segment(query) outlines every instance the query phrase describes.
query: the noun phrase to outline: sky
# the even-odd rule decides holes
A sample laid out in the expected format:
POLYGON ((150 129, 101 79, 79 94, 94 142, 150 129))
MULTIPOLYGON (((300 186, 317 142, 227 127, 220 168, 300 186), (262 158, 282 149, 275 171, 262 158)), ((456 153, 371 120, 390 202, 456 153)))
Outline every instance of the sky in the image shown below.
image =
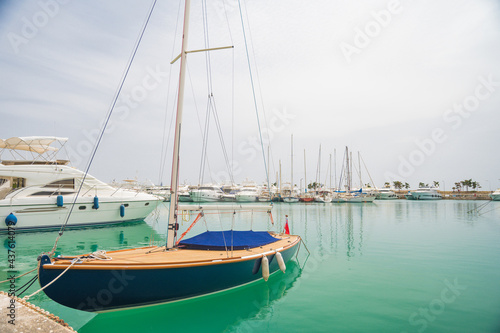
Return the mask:
MULTIPOLYGON (((429 184, 438 180, 441 189, 450 190, 455 182, 470 179, 479 182, 485 191, 500 188, 500 157, 497 153, 500 140, 500 2, 491 0, 396 1, 331 1, 264 0, 241 1, 231 0, 192 1, 188 49, 195 50, 210 47, 235 46, 231 49, 189 54, 181 140, 180 181, 193 184, 227 181, 231 172, 236 183, 248 179, 263 183, 268 169, 270 182, 275 182, 281 161, 282 181, 290 181, 292 165, 291 138, 293 134, 293 183, 304 186, 305 182, 338 183, 346 145, 352 153, 355 166, 359 165, 358 154, 362 157, 362 182, 379 186, 397 180, 409 183, 413 189, 421 182, 429 184), (206 125, 209 101, 215 106, 218 122, 212 112, 206 125)), ((83 1, 67 0, 0 0, 0 138, 44 135, 70 138, 60 157, 67 154, 76 168, 85 169, 95 142, 121 84, 135 46, 153 2, 134 0, 83 1)), ((91 174, 106 182, 136 179, 142 182, 170 184, 173 136, 172 119, 176 105, 179 62, 169 64, 180 52, 183 2, 158 0, 151 15, 122 87, 105 132, 90 169, 91 174)), ((353 183, 359 183, 356 170, 353 183)))

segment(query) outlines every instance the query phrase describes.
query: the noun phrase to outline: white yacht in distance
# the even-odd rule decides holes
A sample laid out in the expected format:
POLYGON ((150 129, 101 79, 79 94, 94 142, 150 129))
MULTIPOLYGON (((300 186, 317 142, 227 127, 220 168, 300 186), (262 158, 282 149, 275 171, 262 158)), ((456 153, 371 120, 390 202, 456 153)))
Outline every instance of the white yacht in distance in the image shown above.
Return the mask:
POLYGON ((387 200, 398 199, 397 195, 395 193, 392 189, 387 187, 388 188, 383 188, 379 189, 375 192, 376 194, 376 200, 387 200))
POLYGON ((423 187, 413 191, 409 191, 405 196, 408 200, 438 200, 442 199, 442 195, 439 193, 437 188, 429 187, 423 187))
POLYGON ((259 191, 255 183, 247 181, 242 184, 240 191, 235 194, 236 201, 239 202, 254 202, 258 201, 259 191))
POLYGON ((193 202, 214 202, 221 201, 223 197, 224 193, 218 186, 212 185, 204 185, 197 188, 189 190, 189 194, 193 202))
POLYGON ((492 193, 490 194, 490 198, 491 197, 493 201, 500 201, 500 188, 498 189, 492 193))
POLYGON ((320 189, 322 190, 318 190, 316 195, 314 199, 315 202, 328 203, 332 202, 334 196, 333 195, 332 191, 324 189, 320 189))
MULTIPOLYGON (((69 161, 54 159, 58 149, 49 145, 57 141, 63 147, 68 138, 46 137, 15 137, 4 140, 0 139, 0 154, 1 158, 0 169, 0 220, 17 220, 16 230, 36 230, 60 228, 67 218, 69 212, 72 208, 72 213, 68 221, 67 227, 78 227, 143 220, 152 212, 163 199, 150 194, 113 187, 75 168, 68 166, 69 161), (7 151, 18 159, 6 160, 4 157, 7 151), (26 158, 22 153, 31 154, 32 160, 26 158), (73 208, 72 206, 79 189, 81 189, 73 208)), ((7 223, 0 223, 0 233, 7 232, 7 223)))

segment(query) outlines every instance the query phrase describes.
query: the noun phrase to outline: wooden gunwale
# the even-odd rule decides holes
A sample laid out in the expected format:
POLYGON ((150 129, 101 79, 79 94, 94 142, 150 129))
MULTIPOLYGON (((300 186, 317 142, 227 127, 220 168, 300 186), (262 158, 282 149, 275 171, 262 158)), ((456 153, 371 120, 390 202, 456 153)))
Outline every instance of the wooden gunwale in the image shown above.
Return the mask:
MULTIPOLYGON (((277 235, 283 237, 287 237, 272 243, 259 247, 246 250, 236 250, 232 252, 233 256, 228 258, 226 251, 191 250, 185 249, 178 249, 171 251, 164 251, 145 253, 156 247, 146 247, 135 249, 127 249, 107 252, 106 255, 113 258, 110 260, 98 260, 94 259, 75 264, 69 270, 143 270, 169 268, 181 268, 201 266, 231 263, 242 261, 254 260, 261 255, 270 255, 277 251, 282 252, 298 244, 301 239, 300 236, 292 235, 277 235)), ((53 263, 44 265, 44 269, 64 270, 71 264, 71 260, 53 258, 53 263)), ((77 258, 77 256, 67 258, 77 258)))

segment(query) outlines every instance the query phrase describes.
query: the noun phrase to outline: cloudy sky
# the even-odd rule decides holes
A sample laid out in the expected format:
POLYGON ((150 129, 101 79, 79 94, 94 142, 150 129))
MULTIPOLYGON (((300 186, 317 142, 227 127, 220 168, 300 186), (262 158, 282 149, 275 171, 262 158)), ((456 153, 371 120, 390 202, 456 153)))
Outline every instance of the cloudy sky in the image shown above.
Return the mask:
MULTIPOLYGON (((473 178, 488 190, 500 187, 500 158, 497 152, 500 141, 500 2, 491 0, 391 1, 338 1, 256 0, 241 2, 244 25, 261 128, 265 141, 270 143, 270 175, 273 183, 281 160, 283 179, 290 178, 290 135, 294 135, 294 182, 312 181, 318 178, 319 146, 322 150, 320 180, 329 184, 330 156, 336 156, 336 168, 332 167, 332 178, 340 172, 345 145, 349 147, 356 159, 359 151, 374 182, 381 187, 386 180, 401 180, 415 187, 421 182, 439 181, 448 190, 455 181, 473 178), (304 175, 304 150, 308 174, 304 175)), ((0 137, 44 135, 68 137, 67 152, 76 167, 84 169, 97 135, 112 103, 152 2, 134 0, 108 1, 45 0, 29 1, 0 0, 0 137)), ((237 183, 247 178, 263 182, 265 173, 239 7, 236 0, 210 0, 205 6, 201 1, 193 0, 189 49, 234 45, 234 49, 211 52, 209 71, 205 53, 189 54, 181 159, 181 181, 199 183, 205 122, 209 95, 213 95, 225 148, 237 183)), ((105 181, 133 178, 169 183, 172 140, 171 121, 174 109, 179 66, 169 62, 180 53, 180 37, 183 2, 158 0, 111 117, 108 128, 91 169, 93 175, 105 181), (162 149, 166 151, 165 168, 162 160, 162 149)), ((207 162, 201 181, 208 182, 228 177, 216 124, 213 113, 209 120, 207 162)), ((371 182, 363 166, 363 183, 371 182)))

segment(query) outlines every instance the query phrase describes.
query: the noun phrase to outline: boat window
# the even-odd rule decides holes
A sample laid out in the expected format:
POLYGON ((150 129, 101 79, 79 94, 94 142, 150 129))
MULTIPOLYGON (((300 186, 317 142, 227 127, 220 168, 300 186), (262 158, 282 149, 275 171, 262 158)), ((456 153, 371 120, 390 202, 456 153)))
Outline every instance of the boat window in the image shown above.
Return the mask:
POLYGON ((85 210, 86 208, 86 206, 79 206, 79 210, 85 210))
POLYGON ((9 179, 5 178, 0 178, 0 199, 4 199, 7 194, 11 191, 11 188, 9 179))
POLYGON ((7 180, 9 179, 4 178, 0 178, 0 187, 9 181, 7 180))
POLYGON ((149 204, 149 202, 145 203, 145 206, 148 206, 149 204))
POLYGON ((12 189, 21 188, 25 187, 26 180, 23 178, 13 178, 12 181, 12 189))
POLYGON ((75 180, 73 179, 64 179, 56 181, 55 181, 48 184, 43 187, 50 188, 69 188, 74 189, 75 187, 74 182, 75 184, 75 180))
POLYGON ((58 194, 65 195, 73 194, 76 192, 66 192, 60 193, 56 191, 39 191, 41 192, 36 192, 29 195, 30 196, 43 196, 60 195, 58 194))
POLYGON ((128 204, 124 204, 124 207, 128 207, 130 205, 128 204))

